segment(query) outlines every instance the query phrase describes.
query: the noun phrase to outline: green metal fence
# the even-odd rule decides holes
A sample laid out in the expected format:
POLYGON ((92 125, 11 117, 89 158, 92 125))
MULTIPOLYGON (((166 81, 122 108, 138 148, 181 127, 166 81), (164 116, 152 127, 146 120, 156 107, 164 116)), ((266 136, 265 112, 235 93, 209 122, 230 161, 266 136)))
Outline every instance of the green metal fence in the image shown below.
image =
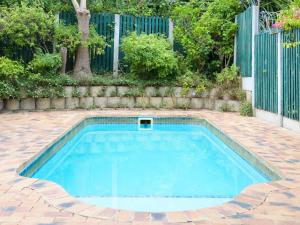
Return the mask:
MULTIPOLYGON (((90 22, 94 25, 98 34, 103 36, 108 44, 103 55, 100 56, 96 54, 95 49, 90 49, 91 68, 93 72, 98 73, 108 71, 112 71, 113 67, 113 54, 114 22, 114 14, 104 13, 97 14, 92 14, 90 22)), ((77 21, 74 13, 65 12, 60 14, 60 20, 64 21, 67 24, 75 24, 77 21)), ((75 55, 69 55, 68 57, 67 70, 69 71, 73 69, 75 60, 75 55)))
MULTIPOLYGON (((110 47, 106 47, 104 55, 98 56, 96 55, 94 50, 90 48, 91 67, 93 72, 97 73, 105 71, 111 71, 113 70, 114 30, 114 25, 115 19, 114 14, 106 13, 91 14, 91 23, 95 26, 98 33, 99 34, 105 37, 110 47)), ((143 33, 149 34, 154 33, 163 34, 167 37, 169 37, 169 18, 153 17, 138 17, 127 15, 120 15, 120 44, 122 39, 130 33, 136 31, 138 34, 143 33)), ((76 18, 74 13, 65 12, 60 14, 60 20, 62 20, 67 24, 76 24, 76 18)), ((67 70, 71 70, 73 68, 75 59, 74 60, 74 56, 69 56, 67 66, 67 70)), ((119 59, 122 64, 123 53, 119 50, 119 59)))
POLYGON ((242 77, 251 77, 252 73, 252 19, 252 11, 253 13, 252 7, 250 7, 244 12, 238 15, 236 19, 237 21, 238 27, 238 31, 236 35, 236 63, 240 70, 242 77))
POLYGON ((296 120, 300 120, 300 46, 299 44, 295 46, 289 48, 284 45, 288 44, 295 43, 300 41, 300 29, 289 32, 283 33, 282 38, 283 44, 282 59, 283 59, 282 63, 283 85, 283 94, 282 103, 283 115, 288 118, 296 120))
POLYGON ((278 47, 277 49, 278 36, 275 34, 265 33, 261 33, 255 36, 255 106, 256 108, 275 113, 279 112, 278 111, 278 70, 277 72, 278 65, 277 61, 278 57, 278 47))

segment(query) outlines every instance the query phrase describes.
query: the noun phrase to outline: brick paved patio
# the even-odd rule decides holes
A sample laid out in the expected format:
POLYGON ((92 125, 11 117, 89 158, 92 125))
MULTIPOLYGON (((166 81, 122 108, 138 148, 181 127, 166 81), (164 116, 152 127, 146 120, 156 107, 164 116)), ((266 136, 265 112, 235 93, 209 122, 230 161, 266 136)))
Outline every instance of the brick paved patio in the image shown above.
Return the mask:
POLYGON ((55 224, 124 225, 165 225, 186 224, 190 225, 209 224, 253 224, 257 225, 280 224, 289 225, 300 224, 300 135, 290 131, 260 121, 255 118, 247 118, 231 113, 224 113, 208 111, 149 111, 105 110, 101 111, 78 111, 15 113, 0 115, 0 225, 55 224), (84 204, 69 195, 60 187, 53 183, 18 176, 17 170, 22 165, 42 151, 73 126, 81 120, 90 115, 109 116, 133 116, 142 115, 165 116, 192 116, 207 119, 231 137, 276 169, 284 179, 271 183, 265 184, 257 184, 249 187, 232 201, 221 206, 191 211, 168 213, 139 213, 115 210, 84 204))

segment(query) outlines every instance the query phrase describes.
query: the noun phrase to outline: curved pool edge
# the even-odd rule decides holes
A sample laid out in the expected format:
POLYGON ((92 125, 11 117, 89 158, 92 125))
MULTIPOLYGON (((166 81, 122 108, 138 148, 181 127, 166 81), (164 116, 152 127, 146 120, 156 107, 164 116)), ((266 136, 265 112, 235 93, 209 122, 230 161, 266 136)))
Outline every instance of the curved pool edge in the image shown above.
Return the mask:
MULTIPOLYGON (((80 215, 90 217, 102 219, 113 219, 116 221, 132 221, 135 215, 141 215, 141 221, 151 221, 156 220, 156 214, 161 214, 159 217, 170 222, 186 222, 202 220, 203 213, 210 215, 212 214, 216 217, 221 218, 244 213, 256 208, 264 202, 269 193, 274 191, 281 190, 281 184, 289 185, 290 181, 284 180, 284 177, 273 165, 270 169, 279 177, 275 180, 268 183, 264 183, 254 184, 247 187, 231 201, 221 205, 208 208, 198 209, 188 211, 156 213, 146 212, 145 213, 107 208, 88 204, 80 201, 66 192, 60 185, 49 181, 39 180, 32 178, 23 177, 21 178, 35 180, 32 184, 26 187, 32 189, 40 193, 41 197, 52 206, 56 208, 80 215), (124 219, 124 215, 127 215, 127 219, 124 219)), ((90 118, 97 117, 99 116, 85 116, 76 122, 75 121, 71 127, 65 129, 62 135, 61 135, 24 163, 16 169, 18 174, 26 167, 33 162, 51 146, 61 139, 65 135, 77 126, 84 120, 90 118)), ((224 132, 213 123, 206 118, 199 118, 195 118, 205 120, 228 137, 243 147, 243 146, 224 132)), ((245 148, 247 152, 254 156, 257 160, 263 160, 259 163, 265 163, 265 166, 269 167, 269 163, 267 163, 257 155, 246 148, 245 148)), ((171 117, 179 117, 177 116, 168 116, 171 117)), ((196 116, 188 116, 192 118, 196 116)))
MULTIPOLYGON (((163 220, 167 222, 193 222, 202 221, 204 215, 215 218, 234 217, 246 213, 257 208, 265 201, 270 193, 285 189, 290 189, 293 185, 289 181, 279 180, 274 182, 254 184, 247 187, 238 195, 232 200, 224 204, 207 208, 183 211, 165 212, 155 213, 157 212, 139 212, 115 209, 88 204, 81 201, 72 196, 68 193, 59 185, 49 181, 41 180, 37 180, 27 187, 39 193, 41 197, 45 201, 50 205, 60 210, 76 214, 82 216, 105 220, 113 220, 117 222, 132 222, 136 216, 140 217, 139 222, 148 222, 157 220, 156 216, 159 215, 160 218, 164 218, 163 220)), ((24 178, 28 180, 32 178, 24 178)))

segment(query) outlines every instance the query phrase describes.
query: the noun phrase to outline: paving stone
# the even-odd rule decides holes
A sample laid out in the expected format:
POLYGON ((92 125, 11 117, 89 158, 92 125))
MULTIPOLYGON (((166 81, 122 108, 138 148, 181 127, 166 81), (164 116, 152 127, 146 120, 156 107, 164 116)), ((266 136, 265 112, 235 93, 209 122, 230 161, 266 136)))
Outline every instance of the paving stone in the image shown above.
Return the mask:
POLYGON ((35 224, 110 225, 116 224, 121 225, 163 225, 168 224, 193 225, 208 224, 223 225, 252 224, 256 225, 274 224, 293 225, 299 224, 300 213, 300 172, 300 134, 262 122, 255 118, 242 117, 235 113, 226 113, 204 110, 191 110, 187 111, 177 110, 118 110, 88 111, 83 110, 79 111, 50 111, 40 112, 0 113, 0 131, 1 143, 0 148, 1 158, 5 163, 0 164, 0 225, 35 224), (45 146, 47 146, 84 118, 88 116, 137 116, 135 115, 172 116, 189 116, 206 119, 214 124, 233 139, 240 143, 252 153, 261 158, 282 174, 283 179, 249 186, 231 201, 220 206, 181 212, 155 213, 132 212, 120 210, 116 210, 79 203, 59 186, 49 182, 21 177, 16 174, 17 169, 28 160, 45 150, 45 146))

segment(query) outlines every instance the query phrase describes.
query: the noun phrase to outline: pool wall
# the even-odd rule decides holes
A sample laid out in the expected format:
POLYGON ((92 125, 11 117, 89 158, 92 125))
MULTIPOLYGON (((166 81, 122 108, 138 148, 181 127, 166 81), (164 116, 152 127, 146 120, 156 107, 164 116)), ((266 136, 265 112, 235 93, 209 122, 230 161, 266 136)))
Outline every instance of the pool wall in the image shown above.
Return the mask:
MULTIPOLYGON (((22 176, 31 177, 35 172, 39 168, 51 158, 55 154, 83 128, 89 125, 96 124, 116 123, 123 124, 138 124, 138 117, 88 117, 76 124, 68 131, 47 148, 39 154, 32 158, 28 161, 21 165, 17 172, 22 176)), ((204 119, 200 119, 192 117, 152 117, 154 125, 157 124, 166 124, 170 123, 185 124, 197 124, 205 126, 207 128, 240 156, 247 161, 262 174, 269 178, 273 181, 280 179, 282 177, 276 170, 263 160, 247 150, 246 148, 229 137, 223 132, 219 129, 215 127, 212 123, 204 119)))

